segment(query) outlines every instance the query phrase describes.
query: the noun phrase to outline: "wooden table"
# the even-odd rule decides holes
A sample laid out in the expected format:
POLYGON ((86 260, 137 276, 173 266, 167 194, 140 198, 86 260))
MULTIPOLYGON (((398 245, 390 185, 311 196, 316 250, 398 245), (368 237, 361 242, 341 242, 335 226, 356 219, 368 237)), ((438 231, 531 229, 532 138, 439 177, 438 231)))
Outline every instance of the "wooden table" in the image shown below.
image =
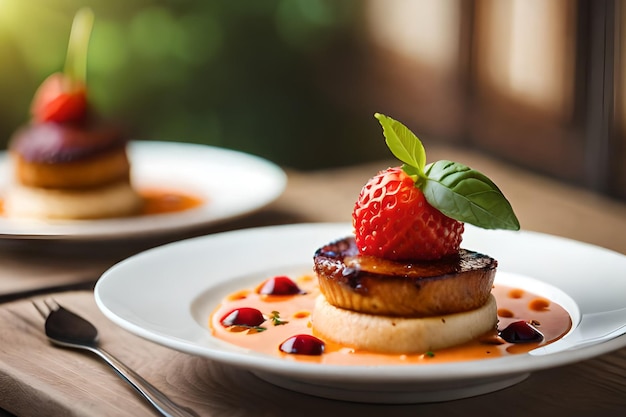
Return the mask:
MULTIPOLYGON (((623 415, 626 410, 626 348, 575 364, 537 372, 521 383, 506 389, 477 397, 441 403, 405 405, 378 405, 344 402, 312 397, 283 389, 262 381, 246 371, 164 348, 128 333, 107 320, 96 307, 91 289, 100 274, 114 263, 146 248, 182 238, 233 229, 276 224, 350 221, 352 206, 361 187, 370 176, 396 162, 384 161, 378 163, 305 173, 287 169, 289 180, 285 193, 271 205, 243 219, 185 234, 173 235, 138 241, 92 243, 87 245, 48 241, 0 241, 0 410, 0 415, 37 416, 153 416, 153 410, 107 367, 92 355, 53 347, 47 341, 42 330, 43 322, 29 301, 52 293, 54 298, 90 319, 101 330, 101 344, 177 401, 191 407, 204 416, 317 416, 321 415, 398 416, 432 415, 443 416, 490 415, 525 416, 552 416, 623 415)), ((523 228, 573 238, 626 254, 626 205, 503 164, 481 155, 455 149, 429 149, 430 160, 446 158, 463 162, 487 174, 502 188, 515 209, 523 228)))

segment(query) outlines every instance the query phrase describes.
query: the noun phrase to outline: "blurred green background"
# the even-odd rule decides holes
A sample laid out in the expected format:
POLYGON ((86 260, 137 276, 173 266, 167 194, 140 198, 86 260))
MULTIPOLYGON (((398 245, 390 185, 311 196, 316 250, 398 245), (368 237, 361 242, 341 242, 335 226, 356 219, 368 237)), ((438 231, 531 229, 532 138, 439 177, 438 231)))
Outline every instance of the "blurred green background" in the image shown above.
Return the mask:
POLYGON ((46 76, 63 68, 71 24, 75 12, 82 6, 90 6, 96 15, 88 57, 88 81, 91 99, 100 113, 128 125, 136 139, 176 141, 208 144, 240 150, 267 158, 285 166, 305 169, 341 165, 389 156, 373 113, 382 109, 345 105, 351 98, 343 97, 339 75, 349 53, 361 49, 360 1, 356 0, 249 0, 227 1, 197 0, 93 0, 0 0, 0 147, 5 148, 12 132, 29 118, 28 109, 34 91, 46 76))
POLYGON ((45 77, 63 68, 73 16, 80 7, 90 6, 96 15, 88 57, 88 83, 93 104, 103 114, 128 126, 136 139, 202 143, 251 153, 271 160, 284 167, 304 170, 340 166, 392 158, 373 113, 381 112, 400 120, 419 136, 426 148, 441 144, 477 151, 550 177, 612 197, 626 199, 626 60, 626 43, 619 41, 626 21, 626 11, 612 0, 574 2, 567 0, 239 0, 0 0, 0 147, 5 148, 13 130, 29 120, 28 108, 34 92, 45 77))

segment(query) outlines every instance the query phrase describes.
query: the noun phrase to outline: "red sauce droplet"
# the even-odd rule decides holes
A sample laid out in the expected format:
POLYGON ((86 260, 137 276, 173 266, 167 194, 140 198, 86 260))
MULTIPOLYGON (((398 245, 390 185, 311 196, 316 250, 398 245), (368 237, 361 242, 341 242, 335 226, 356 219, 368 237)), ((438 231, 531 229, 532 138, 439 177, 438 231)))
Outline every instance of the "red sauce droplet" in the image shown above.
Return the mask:
POLYGON ((229 301, 240 300, 246 299, 250 291, 246 290, 242 290, 228 296, 227 298, 229 301))
POLYGON ((295 313, 294 314, 294 318, 305 318, 310 316, 312 314, 308 311, 300 311, 295 313))
POLYGON ((519 343, 538 342, 543 340, 543 335, 533 326, 527 322, 523 321, 517 321, 508 325, 506 328, 499 332, 500 337, 510 343, 519 343))
POLYGON ((265 318, 261 312, 254 308, 246 307, 242 307, 233 310, 224 315, 219 322, 225 327, 238 326, 251 327, 260 326, 265 320, 265 318))
POLYGON ((514 313, 510 310, 505 308, 501 308, 497 310, 498 317, 499 316, 505 318, 510 318, 514 317, 514 313))
POLYGON ((298 334, 287 339, 279 345, 280 351, 290 354, 297 354, 314 356, 318 356, 323 354, 325 347, 324 342, 314 336, 306 334, 298 334))
POLYGON ((550 303, 551 302, 543 298, 535 298, 529 302, 529 309, 535 311, 545 311, 549 310, 550 303))
POLYGON ((302 294, 304 293, 295 282, 286 276, 276 276, 265 281, 258 287, 257 292, 262 295, 289 295, 302 294))
POLYGON ((509 291, 508 296, 511 298, 518 299, 523 297, 524 293, 524 291, 520 289, 513 289, 509 291))

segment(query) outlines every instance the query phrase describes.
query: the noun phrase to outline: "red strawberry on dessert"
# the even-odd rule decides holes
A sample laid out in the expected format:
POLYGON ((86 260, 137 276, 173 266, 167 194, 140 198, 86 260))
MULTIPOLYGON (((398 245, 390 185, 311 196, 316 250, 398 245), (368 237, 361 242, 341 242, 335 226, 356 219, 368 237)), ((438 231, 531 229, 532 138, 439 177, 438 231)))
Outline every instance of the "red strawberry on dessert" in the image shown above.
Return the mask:
POLYGON ((85 117, 87 110, 87 91, 84 82, 72 79, 65 74, 61 73, 54 73, 47 78, 40 86, 36 92, 31 107, 31 111, 34 121, 39 123, 48 122, 55 122, 59 123, 80 121, 85 117))
POLYGON ((362 254, 393 260, 431 260, 458 253, 464 229, 463 223, 447 217, 429 204, 421 190, 415 186, 415 181, 399 167, 384 170, 368 181, 361 191, 353 213, 353 221, 355 229, 356 243, 362 254))
POLYGON ((85 118, 87 111, 86 62, 88 45, 94 19, 93 12, 86 7, 78 11, 73 22, 67 53, 64 71, 52 74, 44 80, 35 93, 31 106, 31 114, 35 123, 54 122, 60 123, 81 121, 85 118))
POLYGON ((459 249, 465 222, 485 228, 519 229, 519 223, 509 203, 494 183, 481 173, 459 163, 448 161, 440 161, 426 165, 425 150, 420 140, 405 126, 393 119, 380 114, 375 115, 382 125, 387 144, 394 155, 405 164, 401 167, 389 168, 371 179, 362 189, 353 211, 353 221, 357 246, 362 254, 393 260, 432 260, 456 254, 459 249))

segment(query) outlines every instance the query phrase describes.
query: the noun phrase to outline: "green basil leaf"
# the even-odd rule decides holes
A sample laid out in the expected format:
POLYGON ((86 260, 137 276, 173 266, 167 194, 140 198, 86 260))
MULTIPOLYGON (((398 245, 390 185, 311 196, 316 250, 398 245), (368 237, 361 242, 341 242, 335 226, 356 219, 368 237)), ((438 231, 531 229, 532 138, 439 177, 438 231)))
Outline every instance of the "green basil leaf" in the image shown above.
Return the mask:
POLYGON ((386 144, 394 155, 402 162, 417 169, 417 172, 421 173, 426 163, 426 157, 425 150, 421 142, 414 133, 409 130, 405 125, 389 117, 379 113, 375 113, 375 116, 379 121, 383 129, 383 133, 385 137, 386 144))
POLYGON ((443 160, 427 165, 425 169, 426 178, 419 181, 418 186, 424 194, 428 202, 448 217, 486 229, 499 229, 520 230, 520 225, 509 202, 495 184, 488 178, 479 172, 459 163, 443 160))

